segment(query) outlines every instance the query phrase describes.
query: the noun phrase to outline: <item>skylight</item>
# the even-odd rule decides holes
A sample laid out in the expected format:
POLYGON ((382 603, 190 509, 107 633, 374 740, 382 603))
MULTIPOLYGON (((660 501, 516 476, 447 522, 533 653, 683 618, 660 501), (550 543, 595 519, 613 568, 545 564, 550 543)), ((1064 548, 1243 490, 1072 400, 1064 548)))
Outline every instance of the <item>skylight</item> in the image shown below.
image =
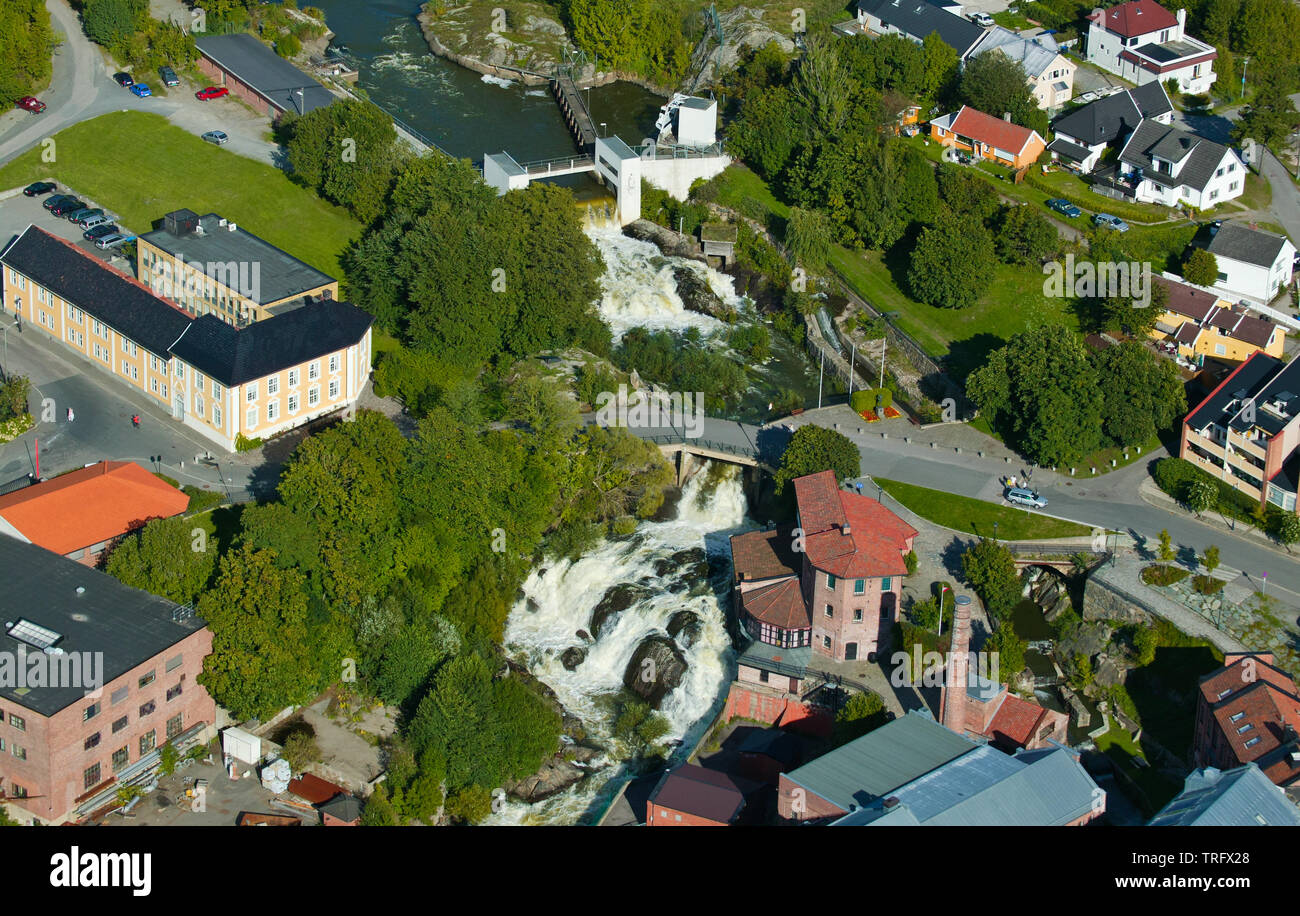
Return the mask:
POLYGON ((20 619, 18 622, 9 626, 7 632, 9 636, 42 650, 49 648, 63 638, 62 634, 25 619, 20 619))

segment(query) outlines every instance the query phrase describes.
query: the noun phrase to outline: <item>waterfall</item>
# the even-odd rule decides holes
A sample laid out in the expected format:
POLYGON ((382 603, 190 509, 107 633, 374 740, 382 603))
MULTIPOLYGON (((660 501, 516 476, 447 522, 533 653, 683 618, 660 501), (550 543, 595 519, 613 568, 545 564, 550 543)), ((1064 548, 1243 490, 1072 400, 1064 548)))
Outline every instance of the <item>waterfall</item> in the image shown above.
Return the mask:
POLYGON ((642 523, 631 537, 606 540, 577 561, 564 560, 534 569, 523 585, 523 593, 507 621, 505 640, 506 653, 525 662, 532 673, 553 689, 568 710, 582 718, 591 741, 608 749, 609 766, 561 794, 533 805, 509 801, 487 823, 574 823, 630 752, 611 736, 614 712, 609 701, 623 689, 624 668, 643 637, 664 633, 671 616, 685 610, 693 612, 701 622, 698 635, 682 650, 688 665, 683 682, 666 696, 659 711, 670 722, 669 740, 694 741, 710 723, 734 673, 732 648, 725 627, 725 606, 730 579, 729 535, 758 527, 749 517, 739 475, 732 472, 710 488, 709 474, 700 471, 686 483, 673 519, 642 523), (598 639, 589 643, 576 635, 579 629, 590 632, 592 611, 609 588, 622 584, 643 584, 650 591, 605 624, 598 639), (695 562, 656 574, 674 555, 702 547, 718 574, 712 583, 695 562), (572 671, 566 670, 559 657, 570 646, 586 646, 587 658, 572 671))

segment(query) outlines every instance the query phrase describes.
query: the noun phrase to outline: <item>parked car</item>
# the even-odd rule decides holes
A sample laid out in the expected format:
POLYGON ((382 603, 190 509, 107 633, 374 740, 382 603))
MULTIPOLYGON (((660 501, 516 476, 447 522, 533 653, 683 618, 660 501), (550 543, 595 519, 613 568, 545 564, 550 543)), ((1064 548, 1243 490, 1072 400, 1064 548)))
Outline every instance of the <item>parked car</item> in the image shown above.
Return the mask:
POLYGON ((112 223, 112 218, 102 213, 87 217, 78 223, 83 229, 88 231, 94 228, 106 225, 112 223))
POLYGON ((100 208, 85 207, 67 214, 66 217, 69 221, 79 225, 87 218, 103 214, 103 210, 100 208))
POLYGON ((129 88, 134 85, 134 79, 129 73, 123 72, 118 72, 114 74, 113 78, 121 87, 129 88))
POLYGON ((202 134, 202 139, 219 146, 228 142, 229 138, 225 132, 218 130, 212 130, 202 134))
POLYGON ((1093 221, 1094 225, 1111 229, 1118 232, 1125 232, 1129 230, 1129 225, 1121 219, 1113 215, 1102 213, 1094 214, 1093 221))
POLYGON ((123 232, 119 231, 118 232, 107 234, 95 240, 95 244, 98 248, 106 250, 117 247, 133 238, 133 237, 123 232))
POLYGON ((196 99, 205 101, 227 96, 229 93, 228 87, 206 87, 196 92, 196 99))
POLYGON ((47 104, 33 97, 27 96, 18 100, 17 107, 21 108, 32 113, 38 114, 46 110, 47 104))
POLYGON ((1081 215, 1081 210, 1067 200, 1062 198, 1055 198, 1046 201, 1046 205, 1051 209, 1069 218, 1075 218, 1081 215))
POLYGON ((173 68, 169 66, 163 65, 158 70, 161 79, 164 85, 168 87, 174 87, 179 85, 179 79, 173 68))
POLYGON ((991 27, 995 24, 993 19, 988 13, 980 11, 969 14, 970 20, 979 26, 987 28, 991 27))
POLYGON ((151 97, 152 93, 149 86, 144 83, 135 83, 130 87, 130 91, 139 98, 151 97))
POLYGON ((38 196, 47 193, 56 189, 57 185, 53 182, 36 182, 26 187, 23 192, 25 196, 32 197, 38 196))
POLYGON ((105 222, 88 229, 83 234, 83 238, 90 241, 95 241, 109 235, 122 232, 116 224, 106 220, 105 222))
POLYGON ((1005 499, 1013 504, 1031 508, 1045 508, 1048 502, 1035 491, 1021 487, 1012 487, 1006 492, 1005 499))
POLYGON ((62 194, 56 194, 46 199, 43 203, 43 207, 48 211, 53 211, 54 207, 66 200, 72 199, 72 195, 64 193, 62 194))
POLYGON ((69 197, 50 208, 50 212, 57 216, 64 217, 84 208, 86 205, 84 201, 74 197, 69 197))

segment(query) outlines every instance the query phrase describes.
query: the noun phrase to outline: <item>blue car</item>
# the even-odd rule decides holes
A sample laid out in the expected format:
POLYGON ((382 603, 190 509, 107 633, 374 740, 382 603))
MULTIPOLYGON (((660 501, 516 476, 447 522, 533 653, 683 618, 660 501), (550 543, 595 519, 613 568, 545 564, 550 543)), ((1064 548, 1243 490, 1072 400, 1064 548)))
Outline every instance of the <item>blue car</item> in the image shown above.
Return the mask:
POLYGON ((1045 204, 1051 209, 1069 218, 1075 218, 1081 215, 1081 210, 1064 198, 1048 199, 1045 204))
POLYGON ((138 82, 130 86, 130 91, 135 95, 142 98, 151 96, 152 94, 150 88, 147 84, 138 82))

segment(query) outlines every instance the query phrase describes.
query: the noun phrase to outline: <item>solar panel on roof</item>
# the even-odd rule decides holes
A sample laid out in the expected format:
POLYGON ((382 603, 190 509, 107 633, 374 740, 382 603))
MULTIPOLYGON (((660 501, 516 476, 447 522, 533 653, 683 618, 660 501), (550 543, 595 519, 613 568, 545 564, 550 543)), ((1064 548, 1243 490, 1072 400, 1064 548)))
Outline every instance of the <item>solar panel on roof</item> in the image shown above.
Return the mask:
POLYGON ((10 625, 7 631, 10 636, 42 650, 49 648, 63 638, 62 634, 21 618, 17 623, 10 625))

